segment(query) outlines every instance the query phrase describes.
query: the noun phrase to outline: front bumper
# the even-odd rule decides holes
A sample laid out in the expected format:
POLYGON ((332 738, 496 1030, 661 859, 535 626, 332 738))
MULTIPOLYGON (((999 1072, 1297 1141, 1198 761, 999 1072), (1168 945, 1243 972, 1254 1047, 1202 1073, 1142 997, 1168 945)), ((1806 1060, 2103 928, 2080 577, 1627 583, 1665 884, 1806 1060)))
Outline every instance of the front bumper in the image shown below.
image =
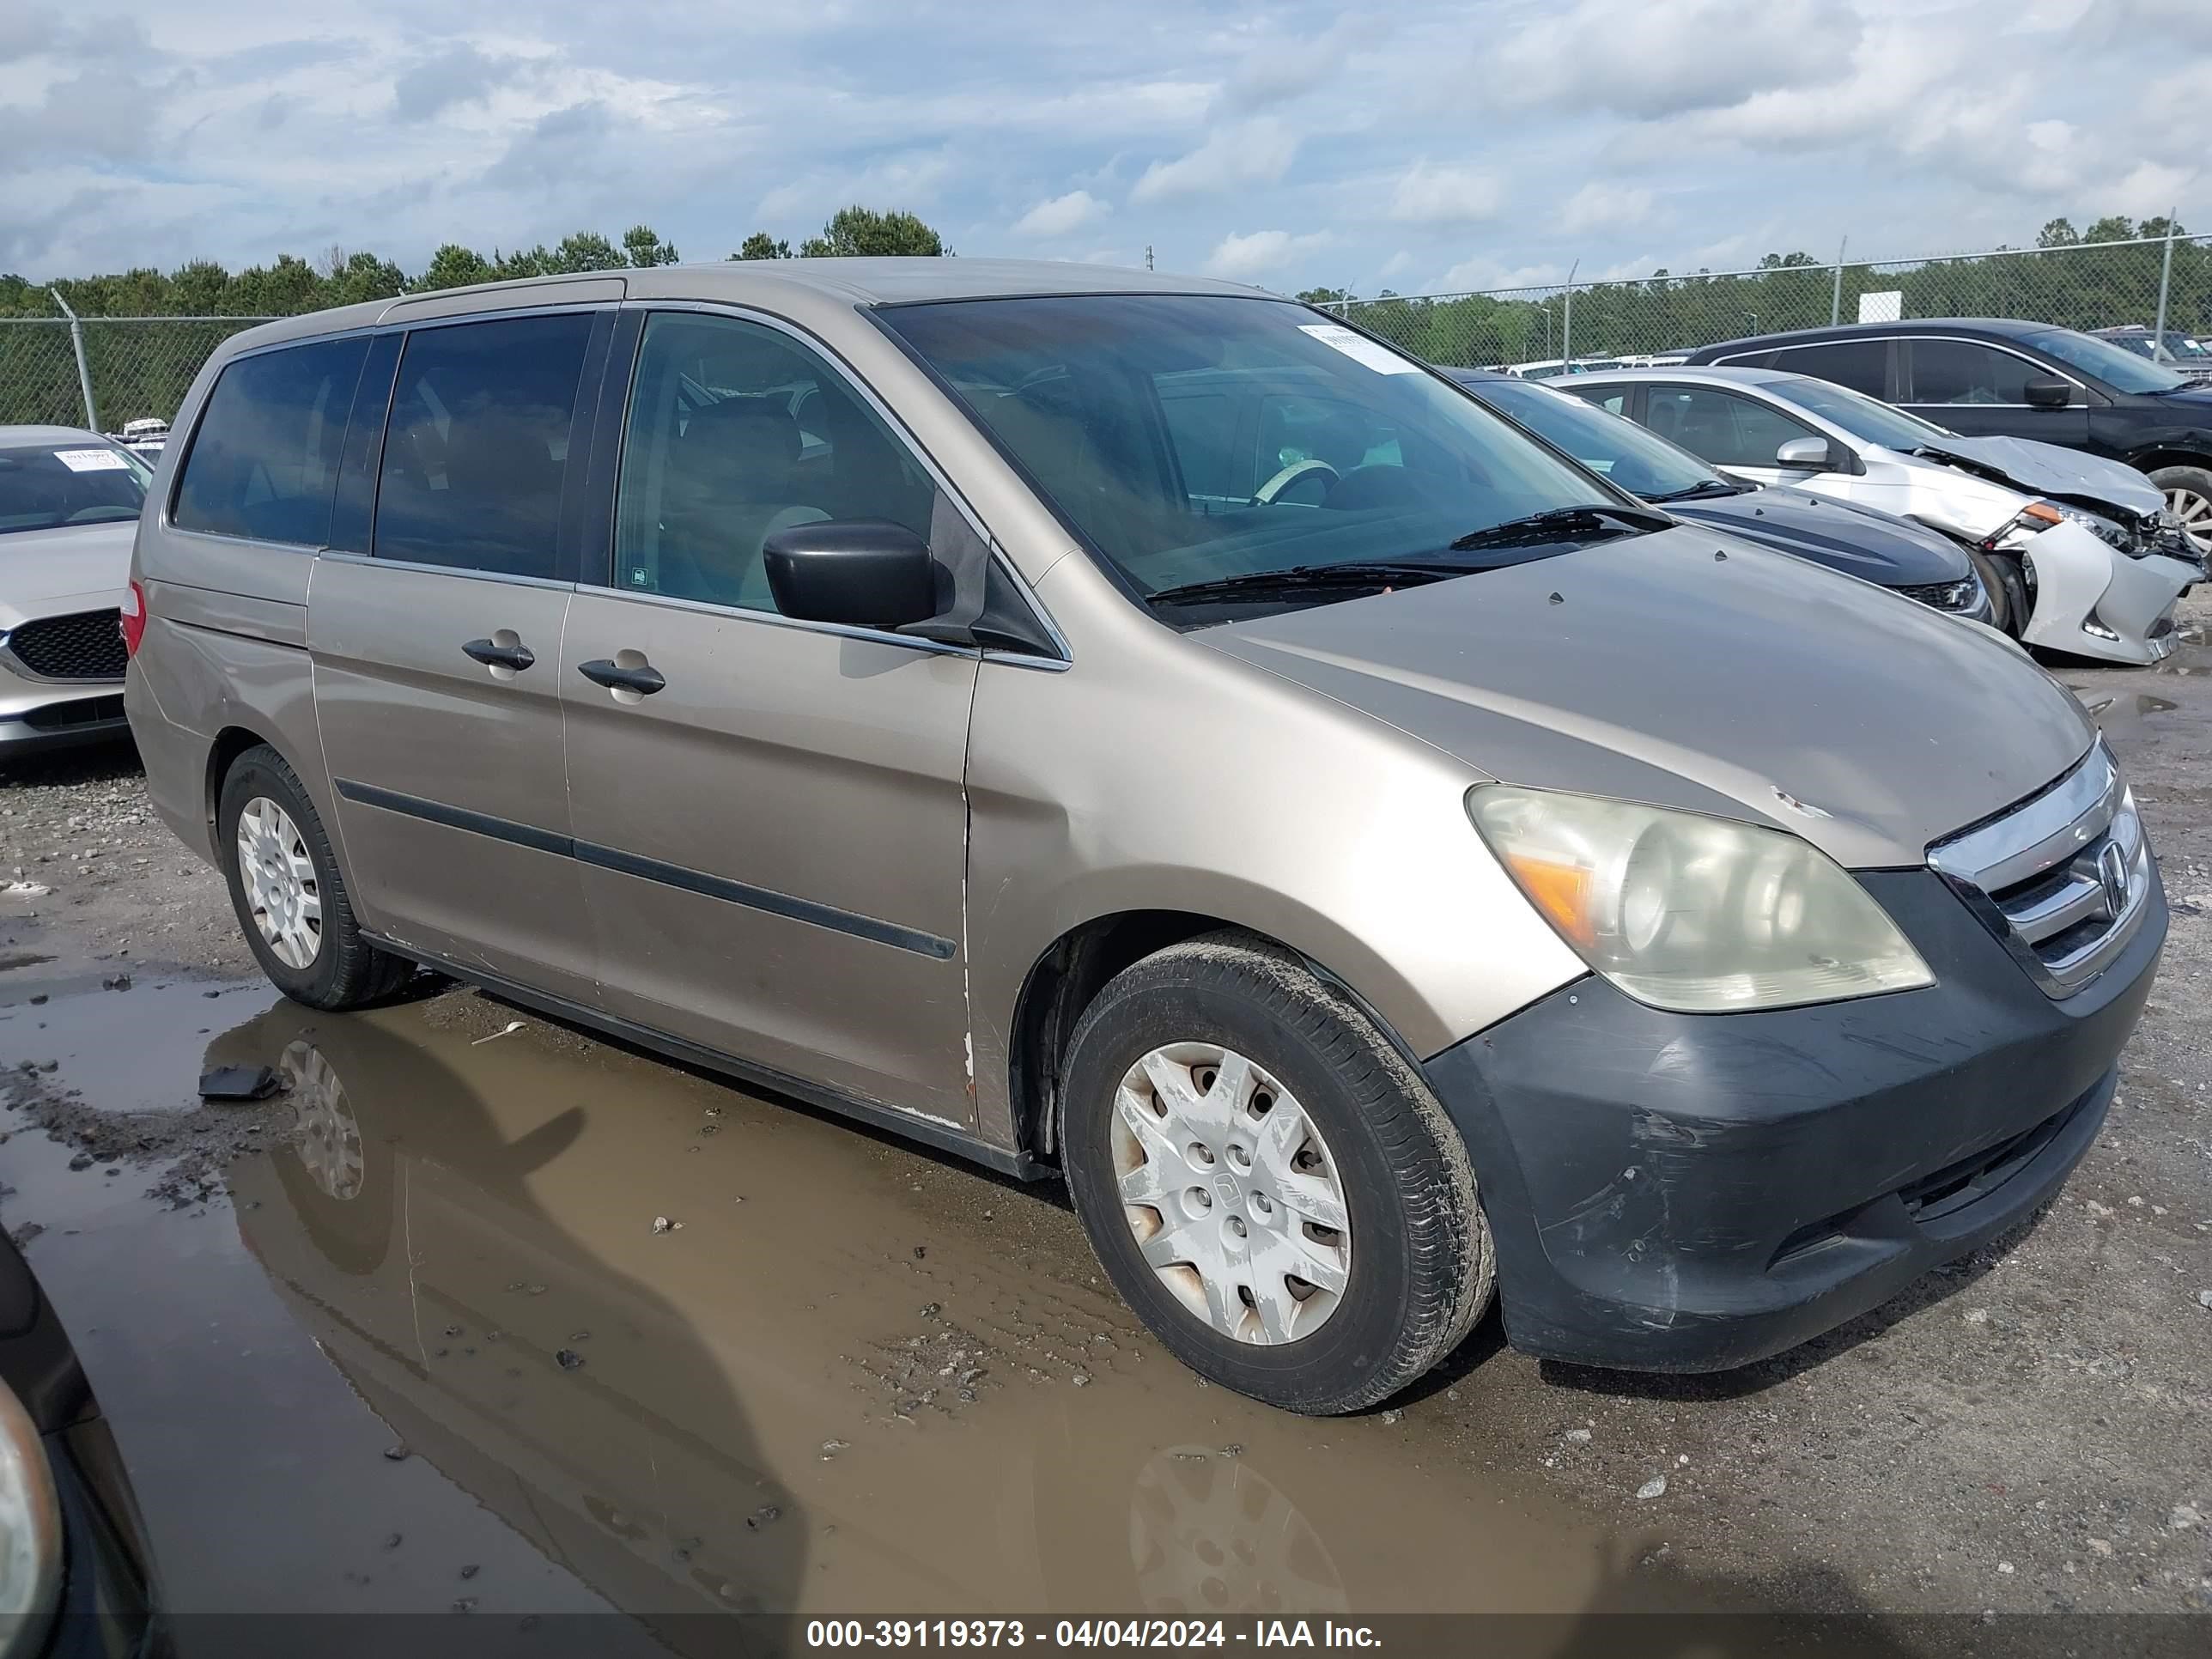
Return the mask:
POLYGON ((1425 1074, 1467 1140, 1496 1245, 1505 1332, 1513 1346, 1546 1358, 1627 1370, 1710 1372, 1764 1359, 1836 1327, 2027 1218, 2051 1197, 2094 1139, 2118 1081, 2117 1060, 2146 1002, 2167 927, 2165 896, 2154 872, 2150 917, 2102 975, 2064 1001, 2047 997, 1931 871, 1862 875, 1937 975, 1931 988, 1805 1008, 1730 1015, 1681 1015, 1646 1007, 1594 977, 1577 981, 1425 1063, 1425 1074))
POLYGON ((39 751, 125 738, 130 735, 120 684, 94 683, 64 691, 52 685, 35 688, 36 692, 53 695, 11 696, 0 704, 0 761, 39 751))
POLYGON ((2036 576, 2035 603, 2021 636, 2027 644, 2080 655, 2140 665, 2154 663, 2171 653, 2172 606, 2203 574, 2196 565, 2156 553, 2135 559, 2110 547, 2089 530, 2069 521, 2006 544, 2025 557, 2036 576))

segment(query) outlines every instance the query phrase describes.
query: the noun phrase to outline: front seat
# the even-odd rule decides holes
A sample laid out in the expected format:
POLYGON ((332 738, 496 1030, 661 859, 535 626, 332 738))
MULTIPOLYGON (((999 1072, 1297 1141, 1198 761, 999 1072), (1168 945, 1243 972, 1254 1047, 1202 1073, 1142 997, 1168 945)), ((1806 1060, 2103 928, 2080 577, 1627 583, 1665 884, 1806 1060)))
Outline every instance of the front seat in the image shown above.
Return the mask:
POLYGON ((798 464, 803 441, 797 423, 787 410, 762 400, 732 398, 694 411, 671 453, 664 501, 659 568, 660 590, 680 597, 754 610, 775 610, 765 573, 763 544, 769 535, 794 524, 823 520, 830 515, 802 500, 798 464))

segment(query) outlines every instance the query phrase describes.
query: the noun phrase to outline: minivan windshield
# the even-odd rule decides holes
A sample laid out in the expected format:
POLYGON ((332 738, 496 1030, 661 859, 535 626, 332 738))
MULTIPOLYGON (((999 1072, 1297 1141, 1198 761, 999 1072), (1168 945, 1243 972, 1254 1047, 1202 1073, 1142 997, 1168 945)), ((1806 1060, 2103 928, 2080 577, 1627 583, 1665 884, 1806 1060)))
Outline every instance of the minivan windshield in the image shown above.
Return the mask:
POLYGON ((2021 343, 2093 375, 2118 391, 2133 393, 2152 393, 2174 391, 2187 382, 2168 368, 2092 336, 2063 329, 2022 337, 2021 343))
POLYGON ((1702 460, 1632 422, 1549 388, 1506 378, 1468 378, 1459 381, 1477 398, 1514 420, 1617 485, 1650 502, 1685 500, 1693 495, 1740 494, 1747 486, 1729 483, 1702 460))
MULTIPOLYGON (((1389 570, 1414 578, 1525 562, 1663 524, 1593 476, 1544 449, 1413 360, 1297 304, 1255 297, 1111 295, 978 300, 879 307, 875 315, 948 386, 1087 545, 1147 599, 1246 582, 1256 591, 1274 574, 1389 570)), ((1309 581, 1291 603, 1316 603, 1346 592, 1309 581)))
POLYGON ((1885 403, 1831 382, 1802 377, 1790 377, 1765 383, 1776 395, 1824 419, 1863 441, 1908 453, 1929 444, 1931 441, 1954 437, 1958 434, 1885 403))
POLYGON ((103 440, 0 447, 0 535, 91 523, 132 521, 137 519, 152 473, 139 459, 103 440))

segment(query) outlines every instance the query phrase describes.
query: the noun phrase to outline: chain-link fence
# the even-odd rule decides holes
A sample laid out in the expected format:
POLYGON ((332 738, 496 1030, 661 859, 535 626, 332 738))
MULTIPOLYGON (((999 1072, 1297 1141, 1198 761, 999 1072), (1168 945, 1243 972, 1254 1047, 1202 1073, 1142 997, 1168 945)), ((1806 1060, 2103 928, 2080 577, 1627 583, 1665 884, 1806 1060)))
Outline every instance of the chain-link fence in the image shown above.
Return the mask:
MULTIPOLYGON (((2099 243, 1911 260, 1773 264, 1758 269, 1434 295, 1342 301, 1334 308, 1419 357, 1452 366, 1519 366, 1669 354, 1741 336, 1848 321, 1954 316, 2011 316, 2085 330, 2135 328, 2131 348, 2149 353, 2151 332, 2163 319, 2160 359, 2212 377, 2212 235, 2099 243)), ((220 342, 265 317, 86 317, 78 324, 58 318, 0 318, 0 423, 93 424, 113 433, 135 418, 171 419, 199 368, 220 342)))
POLYGON ((2087 330, 2139 328, 2135 349, 2148 351, 2151 331, 2164 319, 2162 359, 2180 370, 2212 369, 2212 238, 2198 236, 2016 250, 1907 261, 1775 264, 1748 270, 1676 276, 1661 271, 1646 279, 1340 302, 1334 309, 1427 361, 1451 366, 1500 367, 1669 354, 1743 336, 1845 322, 1936 317, 2007 317, 2087 330))
POLYGON ((222 339, 269 319, 256 317, 85 318, 74 327, 67 319, 0 319, 0 423, 51 423, 118 432, 130 421, 145 418, 171 419, 200 368, 222 339), (94 408, 86 408, 88 389, 94 408))

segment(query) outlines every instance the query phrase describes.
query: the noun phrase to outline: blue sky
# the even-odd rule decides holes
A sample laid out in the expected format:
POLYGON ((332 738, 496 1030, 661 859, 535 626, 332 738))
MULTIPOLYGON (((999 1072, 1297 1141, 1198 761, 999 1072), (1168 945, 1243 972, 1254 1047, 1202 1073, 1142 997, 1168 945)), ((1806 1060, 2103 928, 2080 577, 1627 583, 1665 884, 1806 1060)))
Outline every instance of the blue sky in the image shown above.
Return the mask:
POLYGON ((687 0, 488 8, 412 0, 286 6, 173 0, 161 6, 24 9, 0 33, 0 267, 37 278, 209 256, 231 264, 368 248, 416 270, 441 241, 508 246, 648 222, 690 258, 720 258, 757 228, 796 240, 848 201, 918 211, 963 252, 1139 263, 1149 243, 1162 270, 1208 270, 1287 290, 1317 284, 1418 293, 1584 277, 1736 266, 1773 249, 1899 257, 2026 241, 2049 216, 2164 213, 2212 230, 2212 0, 1498 0, 1347 9, 1340 3, 1116 0, 1014 6, 929 0, 687 0))

